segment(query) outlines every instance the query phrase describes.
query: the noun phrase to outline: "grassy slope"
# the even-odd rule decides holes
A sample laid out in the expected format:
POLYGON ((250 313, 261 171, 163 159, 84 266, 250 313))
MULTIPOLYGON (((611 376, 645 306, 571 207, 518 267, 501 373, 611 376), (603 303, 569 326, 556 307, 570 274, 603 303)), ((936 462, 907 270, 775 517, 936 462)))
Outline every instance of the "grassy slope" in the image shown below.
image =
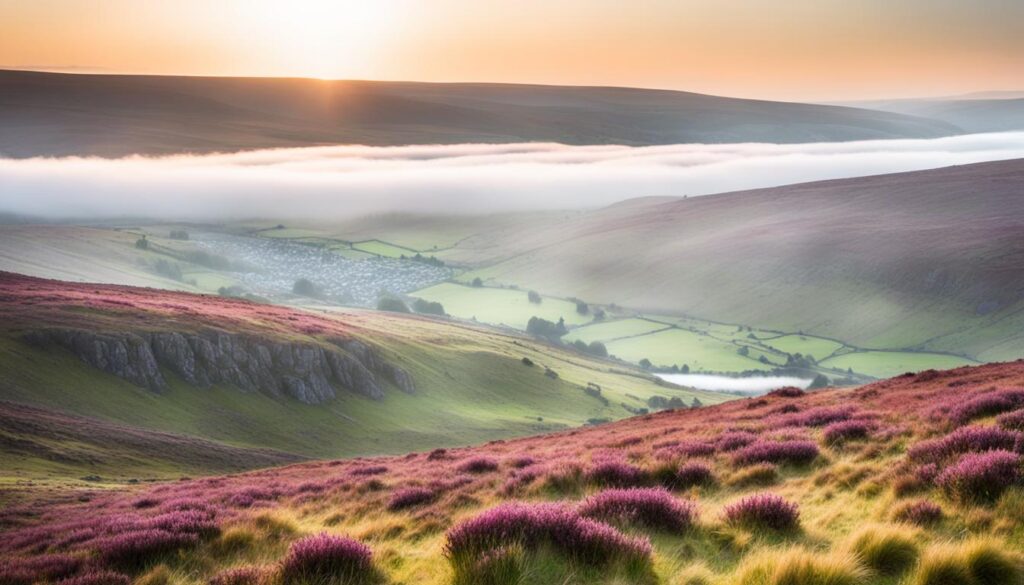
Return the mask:
MULTIPOLYGON (((767 436, 778 428, 772 414, 785 404, 802 412, 814 408, 850 407, 881 425, 870 438, 831 445, 823 441, 821 428, 792 426, 789 430, 818 444, 822 454, 810 465, 783 465, 767 487, 736 484, 744 469, 724 451, 705 458, 718 480, 714 485, 680 490, 673 495, 696 502, 700 516, 695 527, 679 535, 633 524, 622 528, 633 535, 652 539, 654 581, 625 579, 614 567, 604 570, 569 565, 558 554, 529 559, 526 579, 507 581, 533 585, 556 582, 568 585, 646 583, 670 584, 699 582, 720 585, 743 583, 957 583, 1015 585, 1021 580, 1019 551, 1024 550, 1024 486, 1011 487, 995 501, 957 501, 927 482, 913 482, 914 466, 906 457, 907 447, 950 431, 947 410, 992 387, 1010 388, 1024 386, 1024 361, 894 379, 853 390, 832 390, 794 398, 773 397, 738 401, 700 411, 680 411, 635 418, 599 427, 451 451, 442 459, 428 460, 425 454, 351 462, 321 462, 226 478, 211 485, 193 482, 153 490, 151 496, 162 502, 183 493, 218 504, 222 534, 180 554, 150 560, 146 569, 168 574, 175 585, 198 584, 225 568, 236 566, 274 566, 285 553, 289 542, 323 531, 355 537, 372 547, 377 565, 392 583, 451 585, 452 571, 444 556, 445 530, 506 500, 577 502, 602 487, 577 478, 555 484, 546 478, 578 465, 586 469, 598 459, 617 456, 649 471, 658 464, 657 445, 672 440, 712 439, 727 429, 741 428, 767 436), (799 505, 799 530, 777 532, 761 527, 730 526, 721 517, 726 505, 765 489, 799 505), (998 555, 1009 556, 1009 568, 988 561, 984 579, 922 581, 918 558, 936 556, 961 568, 960 551, 977 539, 989 539, 998 555), (500 468, 472 477, 468 484, 442 489, 438 501, 398 512, 385 509, 391 495, 404 487, 430 485, 432 480, 456 477, 460 462, 479 456, 494 457, 500 468), (870 557, 853 555, 852 535, 864 530, 894 532, 910 544, 899 549, 910 553, 872 567, 870 557), (758 558, 772 569, 788 564, 786 550, 805 550, 812 560, 795 576, 765 582, 740 577, 758 558), (923 499, 938 504, 943 516, 937 523, 918 528, 893 519, 898 506, 923 499), (264 507, 250 510, 223 503, 228 495, 254 487, 278 489, 282 494, 264 507), (538 479, 508 493, 504 482, 517 473, 510 460, 527 454, 545 465, 538 479), (369 478, 351 472, 371 466, 383 466, 384 472, 369 478), (832 566, 839 576, 826 578, 824 566, 832 566)), ((109 494, 91 503, 49 504, 50 497, 39 493, 40 503, 10 510, 10 518, 28 517, 36 527, 64 521, 88 521, 125 510, 148 489, 109 494)), ((992 425, 992 418, 979 417, 973 424, 992 425)))
POLYGON ((927 171, 823 182, 687 199, 648 198, 625 202, 566 221, 524 225, 517 231, 483 232, 463 242, 445 257, 481 268, 467 274, 560 296, 575 296, 594 303, 613 303, 659 314, 686 314, 780 331, 804 331, 867 348, 963 352, 982 360, 1011 359, 1024 353, 1024 305, 1016 286, 1024 276, 1022 240, 1018 236, 1024 201, 1017 195, 1024 184, 1024 161, 1006 161, 927 171))
POLYGON ((0 370, 5 371, 0 399, 40 405, 148 429, 191 435, 240 447, 268 447, 302 455, 324 457, 404 452, 438 446, 463 444, 582 425, 590 418, 621 418, 630 414, 620 403, 639 409, 651 395, 698 397, 707 405, 726 398, 715 394, 662 387, 637 372, 514 336, 428 319, 354 310, 315 314, 233 300, 96 285, 75 285, 33 280, 48 292, 26 293, 23 280, 5 274, 0 286, 8 296, 0 309, 0 370), (390 388, 384 401, 375 402, 344 391, 335 403, 313 406, 242 393, 232 388, 196 389, 168 374, 171 387, 166 395, 157 395, 94 369, 63 350, 45 351, 19 341, 22 331, 52 325, 101 330, 191 330, 214 326, 225 330, 311 343, 318 342, 297 328, 315 326, 365 340, 411 373, 420 391, 412 396, 390 388), (600 384, 611 403, 607 406, 581 391, 588 382, 600 384), (543 374, 544 365, 559 373, 557 381, 543 374), (520 361, 527 356, 537 365, 527 368, 520 361), (49 297, 28 302, 33 294, 49 297))
POLYGON ((955 126, 926 119, 861 109, 726 98, 681 92, 622 88, 486 84, 331 81, 308 79, 176 77, 87 75, 0 71, 0 151, 10 156, 167 154, 335 144, 377 145, 459 143, 558 142, 577 144, 666 144, 696 142, 797 142, 943 136, 960 132, 955 126))

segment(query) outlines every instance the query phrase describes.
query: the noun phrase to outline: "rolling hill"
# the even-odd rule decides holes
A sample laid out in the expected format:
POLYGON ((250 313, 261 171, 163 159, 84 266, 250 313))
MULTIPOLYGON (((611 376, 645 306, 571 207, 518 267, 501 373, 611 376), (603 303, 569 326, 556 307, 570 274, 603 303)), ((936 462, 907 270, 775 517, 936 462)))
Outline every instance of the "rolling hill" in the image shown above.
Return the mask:
POLYGON ((1020 236, 1024 221, 1024 160, 1013 160, 915 172, 812 183, 700 197, 635 199, 589 213, 522 224, 516 228, 482 231, 441 254, 446 261, 477 267, 460 279, 482 278, 486 283, 510 284, 603 305, 614 304, 659 314, 686 314, 713 320, 785 331, 804 331, 869 348, 897 348, 953 352, 988 361, 1014 359, 1024 354, 1024 240, 1020 236))
POLYGON ((1003 95, 998 94, 991 96, 967 96, 959 98, 931 99, 916 99, 863 102, 848 105, 939 120, 952 124, 970 133, 1024 130, 1024 98, 1020 92, 1007 92, 1003 95))
POLYGON ((67 283, 0 272, 0 455, 4 470, 0 481, 99 475, 108 480, 236 470, 307 458, 381 454, 463 444, 580 426, 591 420, 615 420, 638 412, 653 395, 713 404, 729 397, 663 385, 641 371, 514 335, 442 320, 353 309, 311 312, 231 298, 107 285, 67 283))
POLYGON ((375 145, 541 141, 574 144, 617 144, 638 145, 707 142, 778 142, 785 143, 893 138, 927 138, 961 133, 954 125, 918 117, 853 108, 737 99, 681 92, 607 87, 575 87, 463 83, 454 84, 293 79, 82 75, 0 70, 0 155, 10 157, 94 155, 112 157, 146 153, 151 155, 347 143, 375 145))
POLYGON ((1020 467, 1024 418, 1024 362, 1019 362, 902 376, 855 389, 805 393, 793 388, 703 409, 668 411, 594 427, 465 448, 416 452, 404 456, 311 462, 235 475, 104 490, 35 492, 5 508, 0 518, 0 577, 10 582, 114 583, 237 584, 379 583, 537 585, 646 585, 688 583, 756 585, 819 584, 1019 585, 1024 574, 1024 486, 1020 467))

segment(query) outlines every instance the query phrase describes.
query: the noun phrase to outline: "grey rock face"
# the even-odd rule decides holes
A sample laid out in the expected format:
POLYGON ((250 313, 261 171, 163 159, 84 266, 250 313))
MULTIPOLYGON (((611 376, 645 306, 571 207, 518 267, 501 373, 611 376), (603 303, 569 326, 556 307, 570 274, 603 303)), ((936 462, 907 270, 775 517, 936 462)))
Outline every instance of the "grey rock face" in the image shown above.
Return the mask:
POLYGON ((162 392, 168 387, 160 367, 173 372, 191 385, 205 387, 221 383, 232 385, 244 392, 259 393, 275 398, 291 398, 307 404, 320 404, 335 399, 340 388, 378 401, 384 397, 381 378, 391 381, 404 392, 414 393, 416 389, 412 377, 403 369, 382 359, 376 350, 357 340, 331 339, 331 346, 282 342, 244 335, 235 335, 213 330, 196 333, 162 332, 138 334, 129 332, 103 333, 65 329, 45 329, 26 334, 26 340, 37 345, 56 344, 69 350, 88 364, 155 392, 162 392))

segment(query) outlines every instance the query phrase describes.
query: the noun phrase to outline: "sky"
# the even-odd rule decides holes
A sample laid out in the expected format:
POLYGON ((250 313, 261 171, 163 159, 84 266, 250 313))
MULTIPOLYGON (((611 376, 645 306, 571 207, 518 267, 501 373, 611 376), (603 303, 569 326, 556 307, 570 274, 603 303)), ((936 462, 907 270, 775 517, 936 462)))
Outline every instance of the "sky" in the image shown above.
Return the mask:
POLYGON ((1024 0, 197 0, 0 0, 0 67, 112 73, 273 76, 432 81, 480 81, 668 88, 724 95, 800 101, 827 101, 962 94, 979 91, 1024 89, 1024 0))
POLYGON ((197 156, 184 155, 165 157, 0 159, 0 211, 52 218, 145 217, 205 221, 259 218, 331 220, 399 210, 423 213, 483 213, 545 209, 594 208, 633 197, 698 195, 808 181, 933 168, 986 161, 1024 158, 1024 131, 939 138, 802 144, 689 144, 637 147, 610 145, 587 146, 535 143, 511 144, 474 144, 373 147, 350 145, 267 150, 197 156))

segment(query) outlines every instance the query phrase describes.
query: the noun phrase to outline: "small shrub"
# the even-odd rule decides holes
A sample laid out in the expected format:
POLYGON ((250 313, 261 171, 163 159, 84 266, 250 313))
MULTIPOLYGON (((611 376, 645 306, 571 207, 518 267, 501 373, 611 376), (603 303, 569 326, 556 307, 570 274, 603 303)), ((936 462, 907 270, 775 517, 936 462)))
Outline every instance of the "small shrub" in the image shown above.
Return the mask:
POLYGON ((467 473, 479 474, 494 471, 498 469, 499 465, 498 461, 494 458, 483 456, 477 456, 466 460, 460 463, 457 469, 462 472, 467 473))
POLYGON ((907 450, 908 457, 913 461, 924 463, 940 463, 963 453, 999 450, 1013 451, 1021 445, 1023 433, 992 427, 973 426, 959 428, 944 437, 920 442, 907 450))
POLYGON ((746 497, 726 507, 723 513, 723 520, 730 525, 768 529, 782 531, 795 529, 799 523, 799 512, 797 504, 788 501, 777 495, 769 493, 762 493, 746 497))
POLYGON ((387 505, 388 510, 393 511, 401 510, 433 502, 436 498, 436 493, 432 490, 421 487, 407 487, 399 490, 393 493, 387 505))
POLYGON ((919 500, 906 503, 896 508, 893 514, 895 520, 921 526, 928 526, 939 522, 943 516, 942 508, 936 504, 927 500, 919 500))
POLYGON ((522 583, 524 575, 527 571, 527 552, 520 546, 514 545, 496 549, 483 554, 476 560, 461 566, 455 573, 454 585, 517 585, 522 583))
POLYGON ((828 554, 813 553, 799 548, 793 548, 782 552, 767 551, 748 557, 737 570, 738 577, 733 581, 740 585, 860 585, 866 581, 868 574, 852 555, 833 552, 828 554))
POLYGON ((950 497, 963 501, 993 501, 1020 478, 1020 456, 1015 453, 1000 450, 981 453, 967 453, 954 465, 947 468, 934 481, 950 497))
POLYGON ((76 572, 82 563, 81 559, 70 555, 62 554, 48 554, 32 557, 0 560, 0 583, 14 585, 31 585, 36 582, 53 580, 68 576, 76 572))
POLYGON ((715 480, 714 474, 710 466, 704 463, 698 462, 689 462, 680 467, 675 474, 673 485, 669 486, 678 489, 686 489, 696 486, 704 486, 714 484, 715 480))
POLYGON ((646 474, 639 468, 624 462, 612 460, 606 460, 595 463, 591 468, 587 470, 586 477, 587 482, 595 485, 607 487, 633 487, 645 485, 647 479, 646 474))
POLYGON ((1003 390, 985 393, 977 396, 955 407, 950 413, 950 418, 958 424, 964 424, 975 419, 1011 411, 1024 405, 1024 390, 1003 390))
POLYGON ((778 469, 776 465, 769 463, 761 463, 747 467, 736 472, 728 479, 728 485, 735 487, 767 486, 776 483, 779 478, 778 469))
POLYGON ((64 579, 58 582, 58 585, 130 585, 131 581, 128 576, 116 572, 101 570, 94 570, 75 577, 64 579))
POLYGON ((832 445, 842 443, 850 440, 867 438, 871 430, 871 426, 868 422, 861 420, 849 420, 834 423, 827 425, 823 431, 823 439, 826 444, 832 445))
POLYGON ((452 528, 447 534, 446 553, 457 573, 466 572, 481 555, 512 546, 519 546, 528 551, 549 547, 577 562, 590 566, 604 566, 617 562, 645 565, 650 564, 651 546, 647 539, 629 537, 608 525, 581 517, 572 510, 560 504, 531 504, 509 503, 497 506, 452 528))
POLYGON ((733 458, 734 463, 738 465, 748 465, 756 463, 786 463, 798 465, 806 465, 819 456, 819 449, 813 441, 794 440, 777 442, 771 441, 758 441, 743 448, 736 453, 733 458))
POLYGON ((105 564, 135 568, 142 567, 153 562, 166 555, 186 546, 190 546, 198 542, 197 534, 181 533, 172 533, 165 530, 155 529, 150 529, 118 534, 94 541, 93 546, 97 551, 100 558, 105 564))
POLYGON ((804 396, 807 392, 797 387, 789 386, 774 390, 768 393, 767 396, 773 396, 783 398, 798 398, 804 396))
POLYGON ((1020 409, 1015 411, 1000 415, 996 420, 997 424, 1004 429, 1020 431, 1024 431, 1024 409, 1020 409))
POLYGON ((291 545, 279 568, 280 577, 285 583, 318 585, 323 584, 349 585, 378 582, 378 576, 372 562, 372 552, 366 545, 348 538, 322 533, 298 540, 291 545))
POLYGON ((533 457, 528 455, 519 455, 521 456, 516 456, 510 459, 508 463, 512 468, 519 469, 531 466, 537 464, 537 460, 533 457))
POLYGON ((919 548, 915 541, 913 532, 905 528, 890 526, 869 526, 854 534, 851 540, 850 549, 865 565, 884 575, 897 575, 909 569, 917 560, 919 553, 919 548))
POLYGON ((756 441, 758 436, 753 433, 748 431, 734 431, 721 434, 715 441, 715 445, 718 450, 726 452, 733 451, 746 446, 756 441))
POLYGON ((679 533, 688 529, 695 523, 697 515, 696 505, 688 501, 678 500, 664 488, 631 488, 605 490, 585 500, 578 508, 579 514, 584 517, 615 523, 639 525, 679 533))
POLYGON ((209 580, 209 585, 264 585, 267 581, 267 574, 264 569, 257 567, 239 567, 226 570, 219 573, 209 580))

